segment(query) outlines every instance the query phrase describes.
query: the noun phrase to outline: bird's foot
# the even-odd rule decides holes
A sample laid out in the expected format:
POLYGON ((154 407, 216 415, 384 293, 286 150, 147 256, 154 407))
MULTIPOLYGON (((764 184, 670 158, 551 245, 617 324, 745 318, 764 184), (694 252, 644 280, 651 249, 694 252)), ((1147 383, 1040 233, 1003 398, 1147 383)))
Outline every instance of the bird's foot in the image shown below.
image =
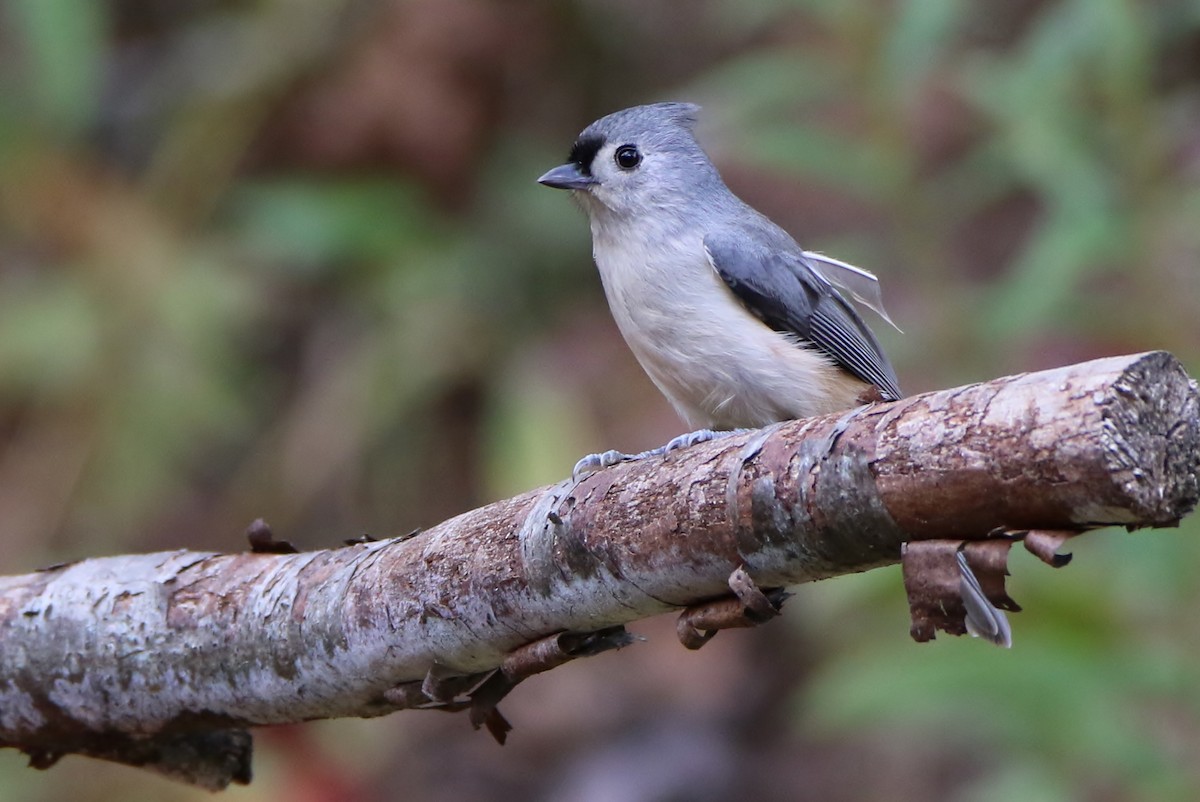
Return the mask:
POLYGON ((614 450, 609 450, 604 452, 588 454, 579 460, 575 465, 572 471, 572 477, 577 481, 589 473, 627 461, 631 461, 640 458, 642 454, 629 454, 614 450))
POLYGON ((723 437, 748 431, 744 429, 721 431, 709 429, 700 429, 674 437, 664 445, 653 449, 632 454, 612 450, 587 455, 578 461, 573 468, 572 477, 577 480, 589 473, 624 462, 635 461, 649 457, 662 456, 676 450, 688 447, 723 437))
POLYGON ((749 431, 748 429, 714 430, 705 428, 683 434, 671 439, 663 446, 644 453, 648 455, 662 455, 681 448, 685 448, 724 437, 749 431))

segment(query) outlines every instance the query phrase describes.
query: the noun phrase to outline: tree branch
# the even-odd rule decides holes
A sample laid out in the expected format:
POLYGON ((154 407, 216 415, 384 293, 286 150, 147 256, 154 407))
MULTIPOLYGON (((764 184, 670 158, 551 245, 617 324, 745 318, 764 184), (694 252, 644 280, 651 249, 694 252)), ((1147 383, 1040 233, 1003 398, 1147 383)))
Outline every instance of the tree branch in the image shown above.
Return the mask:
POLYGON ((19 747, 40 767, 71 751, 141 765, 214 789, 249 777, 249 726, 344 716, 372 716, 415 705, 465 709, 500 738, 506 726, 494 703, 524 677, 569 659, 629 642, 620 625, 658 613, 728 596, 731 573, 743 566, 747 584, 778 587, 896 563, 904 542, 929 539, 982 540, 1013 529, 1080 531, 1106 525, 1173 526, 1197 504, 1200 443, 1197 386, 1170 354, 1156 352, 1108 359, 928 394, 827 417, 784 423, 602 471, 470 511, 413 537, 296 554, 171 552, 92 559, 0 581, 0 745, 19 747))

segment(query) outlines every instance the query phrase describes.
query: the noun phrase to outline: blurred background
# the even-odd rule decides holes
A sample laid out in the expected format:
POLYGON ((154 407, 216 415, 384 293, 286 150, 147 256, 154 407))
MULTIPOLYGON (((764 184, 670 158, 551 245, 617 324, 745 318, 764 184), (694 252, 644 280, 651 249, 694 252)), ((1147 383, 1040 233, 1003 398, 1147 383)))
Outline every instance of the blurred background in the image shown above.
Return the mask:
MULTIPOLYGON (((1200 3, 1121 0, 958 2, 954 0, 544 0, 5 0, 0 3, 0 572, 19 573, 63 559, 157 549, 242 550, 246 524, 259 515, 304 550, 365 533, 386 538, 562 477, 583 452, 654 447, 683 429, 626 349, 605 308, 582 213, 534 178, 563 160, 576 133, 597 116, 637 103, 676 98, 704 104, 701 137, 732 188, 807 245, 876 271, 903 336, 872 319, 909 393, 1116 354, 1167 348, 1200 374, 1200 3)), ((753 632, 724 633, 697 655, 677 645, 670 617, 633 625, 646 642, 534 678, 502 706, 516 728, 503 750, 461 717, 427 711, 258 731, 254 784, 227 792, 228 800, 903 800, 1195 800, 1200 789, 1200 519, 1173 531, 1096 533, 1074 543, 1075 563, 1058 573, 1014 550, 1015 648, 1007 653, 965 638, 913 644, 898 568, 801 587, 781 620, 753 632)), ((0 753, 0 798, 7 800, 200 800, 211 796, 137 771, 72 757, 41 773, 10 749, 0 753)))

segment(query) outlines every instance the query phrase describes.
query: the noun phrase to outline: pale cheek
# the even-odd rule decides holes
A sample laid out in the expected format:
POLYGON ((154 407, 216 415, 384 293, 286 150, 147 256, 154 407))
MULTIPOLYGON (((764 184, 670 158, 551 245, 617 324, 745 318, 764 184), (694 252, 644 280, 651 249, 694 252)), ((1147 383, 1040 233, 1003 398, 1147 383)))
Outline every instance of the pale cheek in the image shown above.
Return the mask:
POLYGON ((599 183, 592 185, 588 193, 597 203, 607 208, 613 208, 619 196, 615 189, 612 179, 606 176, 598 176, 599 183))

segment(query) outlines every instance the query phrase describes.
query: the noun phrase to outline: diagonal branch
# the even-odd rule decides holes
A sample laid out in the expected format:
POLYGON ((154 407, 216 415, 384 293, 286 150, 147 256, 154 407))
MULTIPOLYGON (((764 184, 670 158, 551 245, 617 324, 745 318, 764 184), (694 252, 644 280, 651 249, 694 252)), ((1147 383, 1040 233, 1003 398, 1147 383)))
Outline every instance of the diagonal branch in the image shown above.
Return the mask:
POLYGON ((249 778, 249 726, 344 716, 373 716, 412 706, 472 707, 472 719, 501 736, 506 725, 493 706, 520 679, 571 658, 628 643, 621 625, 658 613, 728 596, 731 571, 744 566, 748 584, 779 587, 896 563, 904 542, 929 539, 978 540, 1009 530, 1081 531, 1106 525, 1173 526, 1197 504, 1200 443, 1197 387, 1171 355, 1155 351, 1007 378, 731 436, 656 458, 628 463, 473 510, 413 537, 296 554, 171 552, 92 559, 0 581, 0 744, 24 749, 40 767, 71 751, 141 765, 212 788, 249 778))

